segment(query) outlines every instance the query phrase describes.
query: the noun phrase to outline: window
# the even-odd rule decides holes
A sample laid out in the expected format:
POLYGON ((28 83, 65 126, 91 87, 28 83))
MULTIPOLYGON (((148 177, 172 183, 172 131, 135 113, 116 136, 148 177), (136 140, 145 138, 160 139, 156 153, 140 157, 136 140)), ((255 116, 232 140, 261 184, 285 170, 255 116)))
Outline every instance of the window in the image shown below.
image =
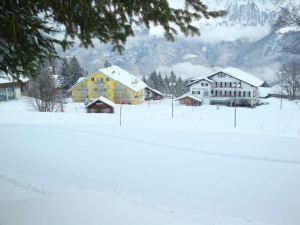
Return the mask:
POLYGON ((215 94, 214 93, 213 89, 212 91, 211 89, 211 95, 215 94))
POLYGON ((94 77, 93 78, 92 76, 91 81, 94 82, 94 77))
POLYGON ((241 97, 241 91, 239 91, 239 97, 241 97))
POLYGON ((0 88, 0 101, 5 101, 6 99, 6 88, 0 88))
POLYGON ((246 95, 246 92, 244 90, 243 92, 243 97, 247 96, 246 95))
POLYGON ((106 78, 106 81, 109 81, 109 78, 106 78))
MULTIPOLYGON (((229 91, 229 96, 232 97, 232 91, 229 91)), ((230 82, 230 84, 231 84, 231 83, 230 82)))
POLYGON ((5 90, 7 90, 7 98, 8 100, 15 99, 15 92, 13 87, 9 87, 5 90))
POLYGON ((248 95, 248 97, 251 97, 251 92, 249 90, 248 95))

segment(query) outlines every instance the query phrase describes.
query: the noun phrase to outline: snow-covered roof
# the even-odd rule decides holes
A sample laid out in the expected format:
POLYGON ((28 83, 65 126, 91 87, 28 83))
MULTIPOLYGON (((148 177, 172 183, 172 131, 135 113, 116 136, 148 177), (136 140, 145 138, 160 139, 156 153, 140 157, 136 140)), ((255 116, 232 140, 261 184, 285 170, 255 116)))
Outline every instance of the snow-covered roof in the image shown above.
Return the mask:
POLYGON ((71 91, 73 88, 83 81, 87 79, 89 79, 87 78, 91 76, 95 74, 92 74, 92 75, 86 77, 82 77, 78 78, 77 82, 68 89, 67 92, 71 91))
MULTIPOLYGON (((18 81, 11 76, 11 75, 3 73, 0 73, 0 83, 9 83, 16 82, 18 81)), ((20 81, 25 82, 29 81, 29 78, 22 76, 20 76, 19 79, 20 81)))
POLYGON ((204 76, 200 77, 197 77, 190 80, 192 81, 185 86, 189 86, 202 80, 204 80, 210 83, 213 83, 214 81, 208 78, 206 77, 208 76, 204 76))
POLYGON ((175 100, 179 100, 184 98, 187 97, 188 97, 197 101, 202 102, 202 99, 190 94, 191 93, 187 93, 183 95, 175 99, 175 100))
POLYGON ((245 82, 249 84, 257 87, 261 86, 264 82, 264 81, 254 76, 239 69, 232 67, 228 67, 218 72, 222 72, 227 74, 235 78, 245 82))
POLYGON ((100 97, 89 103, 86 107, 86 108, 98 101, 100 101, 112 107, 115 107, 115 103, 106 98, 102 96, 100 96, 100 97))
POLYGON ((87 77, 81 77, 79 78, 78 79, 76 83, 79 83, 87 77))
MULTIPOLYGON (((127 87, 131 89, 136 92, 148 86, 144 83, 144 82, 135 76, 131 74, 119 67, 114 65, 114 66, 107 67, 102 69, 99 69, 99 71, 112 79, 121 83, 127 87)), ((70 91, 76 86, 83 81, 88 79, 92 76, 94 76, 97 72, 88 76, 83 78, 84 79, 79 78, 77 82, 68 90, 68 92, 70 91)))
POLYGON ((147 87, 148 89, 162 96, 165 94, 163 94, 159 91, 155 89, 151 88, 148 86, 147 87))
POLYGON ((119 67, 114 65, 114 66, 107 67, 102 69, 99 69, 100 72, 113 79, 121 83, 134 91, 139 91, 147 86, 142 80, 131 74, 119 67))
POLYGON ((264 97, 268 97, 268 95, 272 92, 272 88, 268 87, 259 87, 258 91, 259 93, 259 97, 266 98, 264 97))
POLYGON ((287 95, 287 92, 285 88, 280 88, 282 87, 278 84, 275 85, 271 87, 259 87, 258 92, 259 90, 259 97, 260 97, 264 98, 269 96, 270 95, 278 95, 282 94, 283 95, 287 95))

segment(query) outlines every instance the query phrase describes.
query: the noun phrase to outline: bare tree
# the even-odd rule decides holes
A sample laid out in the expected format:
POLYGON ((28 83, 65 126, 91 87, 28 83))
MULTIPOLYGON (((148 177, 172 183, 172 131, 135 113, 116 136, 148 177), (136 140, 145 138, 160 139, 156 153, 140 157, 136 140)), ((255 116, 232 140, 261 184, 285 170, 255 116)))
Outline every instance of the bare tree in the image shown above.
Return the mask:
POLYGON ((32 81, 30 81, 28 89, 28 96, 32 98, 30 99, 29 100, 29 106, 31 110, 41 112, 50 112, 57 111, 58 109, 56 90, 55 83, 52 73, 47 67, 42 67, 40 68, 39 69, 39 73, 36 79, 32 81))
POLYGON ((285 35, 290 35, 289 39, 290 43, 289 46, 287 46, 283 48, 283 52, 285 52, 293 54, 298 54, 300 53, 300 49, 299 32, 298 28, 300 28, 300 5, 297 1, 291 0, 285 7, 281 7, 281 11, 278 18, 274 25, 275 28, 290 27, 296 28, 297 29, 292 29, 290 30, 295 32, 286 32, 285 35))
POLYGON ((293 63, 289 63, 287 64, 283 64, 280 68, 278 74, 281 83, 281 87, 285 89, 287 93, 289 98, 294 98, 296 95, 297 91, 299 91, 300 89, 300 64, 293 63))

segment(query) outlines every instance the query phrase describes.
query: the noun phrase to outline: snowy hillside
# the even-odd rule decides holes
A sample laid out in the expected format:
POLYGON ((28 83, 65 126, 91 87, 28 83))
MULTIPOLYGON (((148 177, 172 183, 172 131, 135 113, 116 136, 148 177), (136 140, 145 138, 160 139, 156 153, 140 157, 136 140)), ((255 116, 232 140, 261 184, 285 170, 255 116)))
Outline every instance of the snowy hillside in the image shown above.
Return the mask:
POLYGON ((124 105, 123 110, 123 126, 119 126, 118 106, 115 114, 86 114, 81 103, 67 103, 65 113, 35 113, 27 111, 26 103, 22 100, 0 103, 0 225, 31 225, 35 224, 52 225, 94 225, 98 224, 115 225, 163 225, 167 224, 178 225, 207 224, 230 225, 298 225, 300 221, 299 211, 300 203, 299 189, 300 163, 300 126, 300 105, 295 102, 283 100, 283 110, 279 110, 279 99, 269 99, 269 104, 252 109, 238 108, 237 119, 238 128, 233 129, 233 118, 234 108, 213 106, 189 107, 175 104, 175 119, 170 119, 171 104, 169 100, 136 106, 124 105))
MULTIPOLYGON (((286 1, 280 0, 215 0, 211 1, 206 1, 211 9, 228 9, 228 15, 222 18, 207 20, 203 20, 196 26, 200 27, 201 37, 186 38, 181 35, 177 37, 176 42, 168 42, 164 40, 162 30, 156 27, 151 27, 150 31, 142 27, 137 27, 135 37, 129 39, 126 46, 123 55, 111 51, 113 47, 95 42, 95 48, 89 49, 84 49, 75 47, 63 54, 69 56, 76 55, 89 72, 93 72, 102 67, 105 61, 108 60, 113 64, 119 65, 134 74, 141 75, 149 75, 153 70, 167 67, 170 70, 177 67, 184 68, 174 72, 185 78, 190 76, 190 74, 182 71, 191 69, 189 66, 183 67, 187 63, 203 67, 203 71, 209 70, 213 67, 220 67, 235 66, 253 73, 258 76, 262 75, 261 71, 255 74, 256 71, 266 70, 265 65, 269 65, 270 72, 267 79, 272 80, 276 74, 279 64, 287 61, 296 56, 292 55, 285 57, 278 56, 283 45, 289 41, 289 37, 280 35, 272 30, 271 27, 278 15, 279 6, 285 5, 286 1), (195 57, 187 59, 186 55, 194 55, 195 57), (276 52, 274 52, 272 46, 276 46, 276 52), (264 46, 261 46, 262 41, 264 46)), ((182 7, 182 1, 170 1, 170 4, 176 7, 182 7)), ((195 72, 202 72, 202 69, 195 72)))

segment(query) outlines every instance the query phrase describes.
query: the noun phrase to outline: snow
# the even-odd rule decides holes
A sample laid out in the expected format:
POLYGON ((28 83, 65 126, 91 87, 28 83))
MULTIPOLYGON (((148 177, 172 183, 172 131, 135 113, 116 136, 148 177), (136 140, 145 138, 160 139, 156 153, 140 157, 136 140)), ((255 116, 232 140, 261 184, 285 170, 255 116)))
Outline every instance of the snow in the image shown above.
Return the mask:
POLYGON ((300 30, 298 26, 289 26, 281 28, 276 32, 279 34, 285 34, 299 32, 300 30))
POLYGON ((233 128, 234 108, 219 106, 188 107, 175 103, 174 108, 175 118, 171 119, 171 100, 155 101, 137 105, 122 105, 122 126, 119 126, 119 114, 85 114, 85 106, 81 103, 69 103, 65 105, 65 113, 37 113, 28 111, 26 100, 0 102, 0 225, 30 225, 34 224, 53 225, 82 225, 106 224, 111 225, 159 224, 242 225, 298 225, 300 221, 299 211, 300 203, 300 150, 300 104, 293 101, 283 100, 283 107, 280 111, 280 99, 271 98, 264 100, 270 103, 253 109, 247 108, 237 108, 237 128, 233 128))
POLYGON ((197 98, 197 97, 188 93, 187 93, 183 95, 175 99, 175 100, 179 100, 183 98, 188 97, 192 99, 196 100, 200 102, 202 102, 202 99, 201 98, 197 98))
POLYGON ((261 86, 263 83, 264 82, 260 79, 252 75, 241 70, 237 68, 232 67, 228 67, 226 68, 221 70, 221 72, 223 72, 247 83, 257 87, 261 86))
POLYGON ((114 65, 114 66, 109 67, 101 69, 99 71, 104 74, 113 79, 123 84, 129 88, 137 92, 141 90, 147 86, 144 82, 135 76, 131 74, 119 67, 114 65))
POLYGON ((115 107, 115 103, 106 98, 102 96, 100 96, 100 97, 89 103, 86 107, 86 108, 91 105, 98 101, 99 100, 104 103, 112 107, 115 107))
MULTIPOLYGON (((12 76, 8 74, 0 73, 0 84, 3 83, 8 83, 15 82, 15 81, 12 76)), ((23 82, 28 82, 29 80, 29 78, 21 76, 20 78, 19 76, 19 80, 23 82)))
POLYGON ((87 77, 82 77, 78 78, 78 79, 76 83, 79 83, 85 79, 87 77))
POLYGON ((210 83, 214 83, 214 81, 210 79, 207 78, 207 76, 204 76, 200 77, 196 77, 190 80, 192 81, 185 86, 189 86, 193 84, 202 80, 204 80, 210 83))
POLYGON ((199 57, 198 55, 190 53, 186 54, 183 56, 183 59, 191 59, 199 57))
POLYGON ((260 97, 264 98, 269 96, 270 93, 271 95, 271 90, 273 90, 269 87, 260 87, 258 88, 259 96, 260 97))
MULTIPOLYGON (((121 83, 132 90, 137 92, 143 89, 148 86, 144 83, 144 82, 135 76, 126 71, 119 67, 115 65, 112 65, 114 66, 103 68, 104 69, 99 69, 99 71, 112 79, 121 83)), ((81 82, 88 79, 92 76, 96 74, 94 73, 88 76, 83 79, 80 78, 79 77, 80 81, 78 79, 77 83, 72 86, 69 90, 70 91, 71 90, 77 85, 81 82)))
POLYGON ((279 84, 277 84, 271 87, 259 87, 259 96, 262 97, 266 97, 273 94, 274 95, 280 95, 282 93, 283 95, 287 95, 287 93, 286 89, 282 88, 281 87, 279 84))
POLYGON ((164 94, 163 94, 159 91, 155 89, 148 87, 147 86, 148 89, 162 96, 164 96, 164 94))

